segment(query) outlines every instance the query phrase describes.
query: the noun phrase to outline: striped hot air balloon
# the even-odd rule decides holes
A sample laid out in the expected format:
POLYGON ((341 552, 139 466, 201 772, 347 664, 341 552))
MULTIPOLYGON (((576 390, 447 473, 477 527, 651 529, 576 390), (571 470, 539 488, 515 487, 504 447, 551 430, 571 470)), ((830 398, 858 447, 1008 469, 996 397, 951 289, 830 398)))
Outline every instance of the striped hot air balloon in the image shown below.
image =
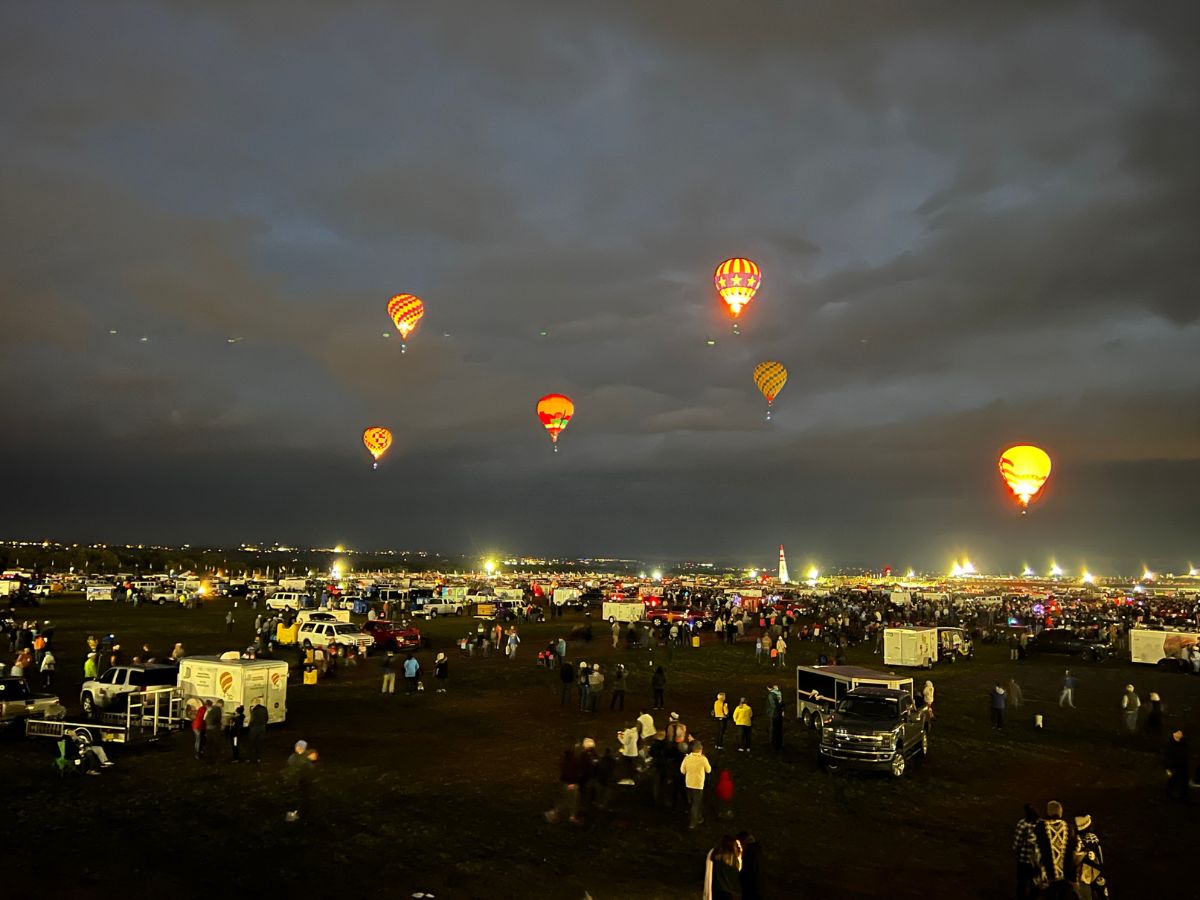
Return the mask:
POLYGON ((558 435, 567 427, 574 413, 574 403, 570 398, 560 394, 549 394, 539 400, 536 408, 538 417, 551 437, 556 453, 558 435))
POLYGON ((763 361, 754 368, 753 378, 754 384, 767 401, 768 407, 766 416, 767 420, 771 420, 771 405, 773 401, 786 384, 788 373, 782 363, 775 361, 763 361))
POLYGON ((714 283, 719 294, 727 305, 733 318, 737 318, 742 310, 754 297, 761 283, 761 272, 757 264, 748 259, 735 257, 726 260, 717 266, 714 273, 714 283))
POLYGON ((391 431, 384 427, 371 427, 364 430, 362 438, 363 443, 374 459, 373 468, 377 469, 379 459, 385 454, 392 444, 393 438, 391 431))
POLYGON ((1021 505, 1023 513, 1027 510, 1028 504, 1040 493, 1050 474, 1052 465, 1049 455, 1039 447, 1028 445, 1016 445, 1005 450, 1001 455, 999 461, 999 468, 1002 478, 1021 505))
POLYGON ((406 342, 408 337, 416 327, 424 312, 424 304, 420 298, 411 294, 400 294, 391 298, 387 306, 387 311, 402 339, 402 353, 406 351, 406 342))

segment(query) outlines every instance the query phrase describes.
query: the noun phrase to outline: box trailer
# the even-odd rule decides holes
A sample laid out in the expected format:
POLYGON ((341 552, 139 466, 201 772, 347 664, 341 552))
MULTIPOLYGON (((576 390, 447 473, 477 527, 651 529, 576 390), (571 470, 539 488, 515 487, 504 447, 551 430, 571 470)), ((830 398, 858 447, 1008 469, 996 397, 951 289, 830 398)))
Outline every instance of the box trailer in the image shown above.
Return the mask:
POLYGON ((223 699, 226 716, 232 716, 238 706, 243 706, 247 717, 255 704, 261 702, 268 710, 268 724, 283 722, 286 717, 288 666, 287 661, 275 660, 225 659, 218 656, 192 656, 181 659, 179 668, 178 685, 184 704, 194 709, 197 701, 223 699))
POLYGON ((555 588, 553 592, 552 601, 554 605, 559 606, 576 601, 581 595, 581 591, 577 588, 555 588))
POLYGON ((933 627, 898 627, 884 629, 884 664, 890 666, 931 667, 939 658, 937 629, 933 627))
POLYGON ((797 719, 806 727, 821 728, 846 693, 860 686, 881 687, 906 691, 911 695, 915 694, 912 676, 879 671, 864 667, 831 665, 827 666, 798 666, 796 677, 797 705, 797 719))
POLYGON ((1180 668, 1191 665, 1191 653, 1196 652, 1193 648, 1200 647, 1200 633, 1186 631, 1133 628, 1129 633, 1131 661, 1137 663, 1168 666, 1174 665, 1180 668))
POLYGON ((605 601, 602 605, 602 618, 607 622, 636 622, 644 618, 645 606, 639 599, 638 601, 605 601))

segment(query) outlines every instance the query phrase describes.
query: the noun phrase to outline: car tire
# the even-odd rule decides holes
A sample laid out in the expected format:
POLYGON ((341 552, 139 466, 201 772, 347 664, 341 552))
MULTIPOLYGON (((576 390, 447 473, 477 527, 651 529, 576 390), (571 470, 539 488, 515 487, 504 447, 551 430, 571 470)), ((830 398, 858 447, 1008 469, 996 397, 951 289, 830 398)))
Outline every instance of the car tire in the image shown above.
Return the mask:
POLYGON ((463 614, 463 608, 461 607, 457 607, 455 611, 455 615, 461 617, 463 614))
POLYGON ((906 769, 906 760, 902 750, 897 750, 892 760, 890 769, 892 776, 898 778, 902 777, 906 769))
POLYGON ((800 720, 805 729, 813 727, 812 715, 809 710, 805 709, 801 713, 800 720))
POLYGON ((612 616, 608 617, 608 622, 611 624, 615 624, 615 616, 612 616))
POLYGON ((819 757, 821 766, 828 772, 832 773, 836 773, 841 770, 841 765, 838 761, 828 760, 823 757, 819 757))
POLYGON ((83 711, 85 717, 90 719, 95 717, 97 713, 97 708, 92 693, 85 693, 81 698, 81 704, 83 711))
POLYGON ((429 619, 433 619, 437 617, 437 611, 435 610, 430 610, 428 613, 428 617, 429 619))
POLYGON ((1094 661, 1094 652, 1090 649, 1085 648, 1081 654, 1081 660, 1088 662, 1094 661))

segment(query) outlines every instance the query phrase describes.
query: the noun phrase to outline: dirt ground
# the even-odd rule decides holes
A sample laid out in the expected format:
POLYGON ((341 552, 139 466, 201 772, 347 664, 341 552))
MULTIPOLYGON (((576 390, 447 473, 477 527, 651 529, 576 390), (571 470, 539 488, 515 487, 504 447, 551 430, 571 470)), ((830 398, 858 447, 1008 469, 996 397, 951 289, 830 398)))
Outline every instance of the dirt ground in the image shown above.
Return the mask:
MULTIPOLYGON (((816 737, 788 718, 783 753, 774 754, 757 726, 753 754, 714 751, 709 707, 718 689, 764 712, 766 687, 778 680, 794 713, 794 664, 811 661, 818 648, 795 640, 789 653, 792 673, 756 666, 750 643, 651 653, 612 649, 605 625, 591 644, 571 643, 570 658, 624 663, 632 671, 625 713, 560 706, 558 674, 535 667, 536 651, 583 619, 578 615, 548 624, 523 626, 519 658, 461 659, 452 642, 475 625, 470 619, 439 619, 427 626, 432 646, 419 654, 428 673, 439 649, 451 658, 449 692, 381 695, 374 660, 315 686, 290 685, 288 723, 270 730, 262 766, 194 761, 187 733, 156 745, 114 750, 116 766, 97 778, 60 778, 52 767, 53 742, 6 735, 0 745, 0 782, 4 787, 4 889, 65 898, 191 896, 267 891, 303 897, 432 895, 475 898, 689 898, 700 896, 704 854, 719 835, 750 829, 762 844, 768 896, 782 898, 1006 898, 1013 895, 1011 835, 1023 803, 1060 799, 1070 815, 1090 812, 1106 849, 1114 897, 1165 896, 1179 893, 1178 868, 1200 833, 1200 790, 1189 809, 1165 800, 1160 740, 1120 736, 1118 701, 1125 682, 1163 695, 1170 726, 1182 722, 1200 744, 1200 680, 1118 661, 1072 665, 1078 672, 1077 710, 1060 710, 1055 699, 1065 661, 1057 658, 1010 663, 1006 648, 981 647, 974 661, 936 668, 937 701, 931 755, 898 781, 882 775, 827 775, 816 766, 816 737), (649 703, 651 662, 668 670, 667 702, 706 744, 715 771, 729 767, 737 787, 732 821, 706 814, 706 825, 689 834, 682 811, 654 809, 637 788, 619 789, 610 811, 589 814, 584 826, 548 825, 541 814, 557 798, 557 763, 565 743, 587 736, 616 749, 616 732, 649 703), (315 818, 303 824, 284 823, 281 770, 292 743, 302 737, 321 752, 315 818), (988 689, 1015 674, 1027 701, 1001 734, 988 727, 988 689), (1045 715, 1045 731, 1032 729, 1033 713, 1045 715)), ((247 644, 255 612, 239 607, 234 638, 225 636, 226 600, 199 611, 84 602, 71 597, 53 599, 37 613, 57 626, 58 692, 76 712, 85 636, 113 631, 129 656, 146 641, 164 656, 178 639, 193 653, 216 653, 247 644)), ((870 666, 879 659, 860 647, 847 661, 870 666)))

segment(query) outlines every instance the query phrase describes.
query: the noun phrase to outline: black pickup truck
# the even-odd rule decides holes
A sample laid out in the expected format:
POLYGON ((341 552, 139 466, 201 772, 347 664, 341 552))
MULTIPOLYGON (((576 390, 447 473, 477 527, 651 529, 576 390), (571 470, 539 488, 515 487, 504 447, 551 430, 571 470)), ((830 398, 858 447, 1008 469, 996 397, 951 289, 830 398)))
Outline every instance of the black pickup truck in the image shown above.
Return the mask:
POLYGON ((833 771, 846 767, 886 771, 898 778, 904 774, 909 759, 919 754, 923 759, 928 753, 928 737, 909 691, 888 688, 860 687, 849 691, 839 703, 832 717, 826 720, 821 729, 819 760, 826 770, 833 771))
POLYGON ((1044 630, 1033 637, 1027 645, 1027 651, 1034 654, 1043 653, 1077 656, 1086 661, 1100 662, 1106 659, 1110 651, 1108 642, 1095 638, 1081 637, 1069 628, 1044 630))

